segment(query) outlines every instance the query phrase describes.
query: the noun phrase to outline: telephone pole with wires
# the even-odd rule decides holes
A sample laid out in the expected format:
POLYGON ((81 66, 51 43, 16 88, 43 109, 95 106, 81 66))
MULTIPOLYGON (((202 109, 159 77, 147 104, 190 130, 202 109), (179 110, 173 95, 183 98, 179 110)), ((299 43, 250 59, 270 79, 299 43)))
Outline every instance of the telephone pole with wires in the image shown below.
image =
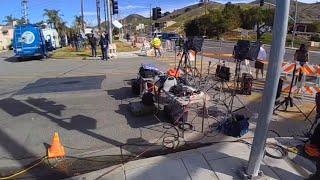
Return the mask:
POLYGON ((29 20, 28 19, 28 0, 23 0, 21 1, 22 9, 22 13, 23 19, 25 24, 28 24, 29 20))

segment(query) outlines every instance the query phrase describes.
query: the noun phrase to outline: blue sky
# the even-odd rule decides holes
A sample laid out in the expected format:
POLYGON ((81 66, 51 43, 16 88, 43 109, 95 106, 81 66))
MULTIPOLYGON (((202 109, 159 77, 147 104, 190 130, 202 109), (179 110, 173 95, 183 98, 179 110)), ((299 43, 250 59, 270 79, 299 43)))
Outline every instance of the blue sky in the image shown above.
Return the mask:
MULTIPOLYGON (((63 15, 63 19, 69 23, 67 24, 72 24, 75 15, 80 15, 80 0, 29 0, 29 17, 32 23, 34 23, 45 19, 42 14, 43 14, 43 9, 59 9, 63 15)), ((150 3, 154 7, 158 6, 161 7, 163 12, 167 11, 171 11, 188 5, 193 4, 198 2, 198 0, 119 0, 119 10, 120 14, 117 18, 121 18, 129 14, 134 13, 140 14, 145 16, 149 16, 149 11, 150 3)), ((15 17, 21 17, 21 0, 1 0, 0 13, 0 25, 3 21, 5 16, 11 14, 15 17)), ((96 24, 95 0, 84 0, 85 20, 91 24, 96 24)), ((249 2, 253 0, 230 0, 234 3, 241 2, 249 2)), ((308 3, 316 2, 318 0, 300 0, 308 3)), ((224 3, 228 2, 228 0, 216 0, 219 2, 224 3)))

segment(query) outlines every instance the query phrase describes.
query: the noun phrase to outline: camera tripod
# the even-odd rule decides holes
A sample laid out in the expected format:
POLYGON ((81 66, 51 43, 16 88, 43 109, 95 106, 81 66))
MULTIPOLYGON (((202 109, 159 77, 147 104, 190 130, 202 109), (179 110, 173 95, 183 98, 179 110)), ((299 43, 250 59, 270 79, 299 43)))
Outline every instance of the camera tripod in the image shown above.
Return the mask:
POLYGON ((296 78, 297 65, 295 63, 292 75, 292 79, 289 87, 289 91, 288 96, 284 98, 285 99, 278 104, 280 105, 277 105, 273 111, 274 114, 276 112, 274 111, 279 111, 279 108, 284 105, 285 105, 285 106, 283 110, 283 111, 288 112, 288 108, 289 104, 291 108, 292 107, 295 106, 298 110, 306 119, 307 120, 311 122, 309 119, 309 114, 308 116, 294 103, 293 98, 295 97, 292 97, 292 91, 294 82, 296 78))
POLYGON ((233 87, 230 86, 228 82, 230 80, 227 80, 223 78, 217 76, 217 73, 216 75, 218 78, 215 83, 210 86, 206 91, 208 92, 209 90, 214 89, 218 91, 218 92, 213 95, 214 97, 217 95, 219 95, 219 97, 217 101, 221 103, 222 105, 226 107, 228 115, 229 114, 231 114, 247 107, 245 105, 242 101, 237 95, 238 89, 239 89, 239 85, 241 70, 241 61, 237 60, 236 61, 236 65, 235 74, 232 84, 233 82, 233 87), (238 108, 234 109, 235 108, 234 103, 236 99, 241 105, 241 107, 236 107, 238 108), (229 97, 224 90, 225 85, 227 88, 227 89, 230 93, 229 97), (221 96, 223 93, 224 99, 221 99, 221 96))
MULTIPOLYGON (((197 54, 196 50, 195 53, 195 62, 193 68, 192 66, 189 54, 189 51, 185 45, 182 50, 182 52, 180 51, 177 56, 181 55, 181 59, 179 61, 178 65, 177 70, 182 69, 184 69, 183 70, 185 74, 185 79, 187 84, 190 85, 191 81, 194 81, 194 84, 192 85, 196 85, 195 78, 196 77, 198 76, 199 72, 196 66, 197 54), (191 74, 189 73, 191 70, 191 74)), ((175 75, 176 76, 178 72, 178 70, 175 75)))

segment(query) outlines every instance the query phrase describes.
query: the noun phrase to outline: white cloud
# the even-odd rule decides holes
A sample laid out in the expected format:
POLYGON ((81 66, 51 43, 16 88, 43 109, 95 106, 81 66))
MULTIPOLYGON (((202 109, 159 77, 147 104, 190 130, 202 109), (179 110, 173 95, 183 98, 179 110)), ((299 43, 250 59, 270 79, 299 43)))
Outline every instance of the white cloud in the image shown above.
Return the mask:
MULTIPOLYGON (((84 14, 84 16, 96 16, 96 12, 94 11, 85 11, 84 14)), ((79 12, 79 15, 81 15, 81 12, 79 12)))
POLYGON ((120 8, 123 10, 128 10, 137 9, 146 8, 144 6, 132 5, 128 5, 120 8))

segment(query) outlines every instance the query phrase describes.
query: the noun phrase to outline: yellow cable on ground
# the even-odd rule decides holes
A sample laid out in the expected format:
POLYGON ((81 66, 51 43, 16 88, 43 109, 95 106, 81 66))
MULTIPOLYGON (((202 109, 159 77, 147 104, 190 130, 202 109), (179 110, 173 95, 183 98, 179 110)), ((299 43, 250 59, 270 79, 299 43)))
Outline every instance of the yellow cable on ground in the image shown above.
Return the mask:
POLYGON ((40 164, 46 159, 47 159, 47 156, 44 156, 44 157, 40 159, 40 161, 25 169, 23 169, 18 172, 8 176, 4 177, 0 177, 0 180, 6 180, 11 179, 17 176, 27 172, 40 164))

